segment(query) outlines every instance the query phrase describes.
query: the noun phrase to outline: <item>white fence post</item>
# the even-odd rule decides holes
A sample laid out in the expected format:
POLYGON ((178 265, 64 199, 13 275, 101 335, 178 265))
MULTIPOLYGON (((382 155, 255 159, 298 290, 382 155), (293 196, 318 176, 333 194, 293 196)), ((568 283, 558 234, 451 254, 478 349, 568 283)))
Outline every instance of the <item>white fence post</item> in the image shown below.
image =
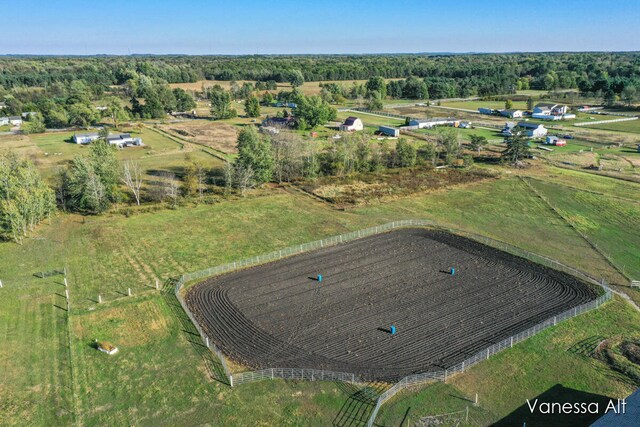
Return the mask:
POLYGON ((0 280, 0 288, 3 288, 2 280, 0 280))
POLYGON ((101 296, 99 294, 98 296, 98 303, 101 304, 102 302, 101 296))
POLYGON ((128 296, 132 296, 131 292, 131 288, 128 288, 128 296))

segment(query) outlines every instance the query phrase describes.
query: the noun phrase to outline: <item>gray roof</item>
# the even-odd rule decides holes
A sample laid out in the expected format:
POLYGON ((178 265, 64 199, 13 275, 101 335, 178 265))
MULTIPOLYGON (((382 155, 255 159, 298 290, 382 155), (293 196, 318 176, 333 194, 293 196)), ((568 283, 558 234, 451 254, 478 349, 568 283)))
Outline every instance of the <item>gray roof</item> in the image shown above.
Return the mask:
POLYGON ((22 117, 18 116, 9 116, 8 119, 11 120, 22 120, 22 117))
POLYGON ((350 116, 344 121, 343 125, 349 126, 354 125, 355 121, 359 119, 356 117, 350 116))
MULTIPOLYGON (((640 416, 640 388, 625 399, 626 403, 625 409, 625 413, 615 413, 614 411, 610 411, 594 422, 590 427, 637 427, 640 416)), ((613 399, 613 404, 616 405, 617 401, 613 399)), ((603 410, 607 408, 600 408, 603 410)))
POLYGON ((531 129, 535 129, 541 126, 543 126, 542 124, 532 123, 523 122, 519 122, 518 125, 519 126, 525 128, 531 129))
POLYGON ((131 135, 127 133, 123 133, 125 134, 109 134, 107 138, 108 141, 111 141, 121 139, 127 139, 131 138, 131 135))
POLYGON ((99 137, 99 134, 97 133, 85 133, 81 134, 74 134, 74 137, 82 138, 85 137, 99 137))

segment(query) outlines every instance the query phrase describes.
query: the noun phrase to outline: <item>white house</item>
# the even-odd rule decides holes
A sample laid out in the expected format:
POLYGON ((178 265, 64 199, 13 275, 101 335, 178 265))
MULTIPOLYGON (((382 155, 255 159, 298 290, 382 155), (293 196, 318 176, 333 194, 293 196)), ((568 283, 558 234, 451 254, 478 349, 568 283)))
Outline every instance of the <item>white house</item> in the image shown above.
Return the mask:
POLYGON ((363 123, 359 118, 355 117, 348 117, 339 127, 340 132, 341 131, 360 131, 364 129, 364 127, 363 123))
POLYGON ((87 144, 95 141, 99 139, 99 137, 100 137, 98 133, 86 133, 82 134, 74 134, 73 139, 76 144, 87 144))
POLYGON ((400 130, 397 128, 392 127, 388 126, 379 126, 379 132, 385 135, 393 137, 399 137, 400 135, 400 130))
POLYGON ((518 125, 519 127, 524 128, 526 136, 534 138, 539 138, 543 137, 547 135, 548 129, 545 128, 544 125, 524 122, 519 122, 518 125))
POLYGON ((571 114, 567 114, 568 112, 568 106, 559 104, 545 103, 539 103, 534 107, 532 115, 533 118, 545 120, 555 120, 575 118, 575 115, 571 114))
POLYGON ((6 109, 6 102, 2 101, 1 103, 0 101, 0 110, 4 109, 5 107, 6 109))
POLYGON ((109 134, 107 137, 107 142, 112 145, 115 145, 120 148, 123 148, 127 146, 139 146, 143 145, 141 138, 135 138, 130 135, 131 134, 126 133, 122 134, 109 134))
POLYGON ((10 116, 9 118, 8 116, 9 123, 14 126, 20 126, 23 122, 22 118, 19 116, 10 116))
POLYGON ((0 117, 0 126, 8 125, 9 124, 9 120, 8 117, 0 117))
POLYGON ((523 116, 523 112, 522 110, 512 109, 503 109, 505 110, 500 110, 499 113, 503 116, 511 118, 522 118, 523 116))

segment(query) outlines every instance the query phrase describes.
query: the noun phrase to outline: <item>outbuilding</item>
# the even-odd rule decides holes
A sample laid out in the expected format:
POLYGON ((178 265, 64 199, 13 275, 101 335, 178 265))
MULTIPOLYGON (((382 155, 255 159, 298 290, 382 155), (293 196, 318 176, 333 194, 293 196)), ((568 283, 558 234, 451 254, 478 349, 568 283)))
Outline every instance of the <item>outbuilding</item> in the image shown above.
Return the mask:
POLYGON ((523 122, 518 122, 518 126, 524 129, 526 136, 534 138, 539 138, 543 137, 548 134, 548 129, 545 128, 543 124, 539 124, 523 122))
POLYGON ((506 117, 513 118, 522 118, 523 116, 523 112, 522 110, 512 109, 505 109, 499 111, 501 115, 506 117))
POLYGON ((560 138, 557 136, 551 135, 546 137, 545 144, 547 145, 562 146, 566 146, 567 144, 566 140, 560 138))
POLYGON ((399 137, 400 135, 400 130, 397 128, 392 127, 388 126, 379 126, 379 132, 385 135, 393 137, 399 137))
POLYGON ((10 124, 16 126, 20 126, 23 122, 22 118, 19 116, 9 116, 8 119, 10 124))
POLYGON ((350 116, 339 126, 339 130, 342 131, 360 131, 364 129, 364 127, 363 123, 360 119, 356 117, 350 116))
POLYGON ((99 139, 100 137, 98 133, 84 133, 82 134, 74 134, 73 139, 76 144, 88 144, 95 141, 99 139))

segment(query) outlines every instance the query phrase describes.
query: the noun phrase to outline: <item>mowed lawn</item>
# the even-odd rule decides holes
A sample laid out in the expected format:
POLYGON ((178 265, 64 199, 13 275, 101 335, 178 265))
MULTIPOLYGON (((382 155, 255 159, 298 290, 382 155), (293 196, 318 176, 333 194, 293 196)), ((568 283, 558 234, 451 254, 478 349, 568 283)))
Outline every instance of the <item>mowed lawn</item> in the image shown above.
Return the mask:
MULTIPOLYGON (((583 128, 607 130, 619 132, 627 132, 636 134, 640 134, 640 118, 635 120, 623 121, 622 122, 606 123, 597 124, 581 127, 583 128)), ((612 116, 606 116, 600 119, 599 116, 594 116, 596 121, 613 119, 620 117, 612 116)))
MULTIPOLYGON (((16 373, 4 377, 0 389, 13 403, 10 410, 0 409, 0 425, 68 425, 74 418, 82 425, 330 425, 339 419, 364 418, 373 407, 352 397, 356 390, 341 384, 268 381, 231 389, 210 378, 213 361, 181 319, 170 294, 169 279, 183 273, 352 230, 399 219, 425 218, 499 239, 615 280, 616 272, 562 219, 553 215, 546 204, 520 180, 507 174, 502 179, 400 199, 396 201, 342 212, 297 193, 274 190, 244 199, 135 215, 128 218, 115 214, 98 217, 61 215, 21 246, 6 242, 0 244, 3 287, 0 291, 0 342, 7 343, 1 371, 16 373), (67 266, 71 304, 71 354, 65 353, 66 329, 63 294, 60 278, 37 279, 34 272, 67 266), (121 348, 119 354, 109 357, 91 347, 93 339, 109 340, 121 348), (42 399, 40 390, 59 390, 60 401, 42 399), (156 278, 164 285, 162 292, 151 288, 156 278), (135 297, 126 297, 126 288, 132 288, 135 297), (94 302, 100 293, 105 304, 94 302), (75 394, 78 410, 73 412, 75 394)), ((566 348, 583 339, 570 328, 561 325, 552 332, 562 335, 557 345, 545 341, 544 354, 534 356, 520 346, 502 354, 518 369, 518 377, 504 377, 493 359, 476 367, 500 376, 504 390, 515 389, 514 397, 502 402, 499 395, 485 392, 486 410, 473 412, 485 420, 498 420, 524 403, 519 398, 540 392, 549 382, 538 380, 539 367, 529 361, 544 356, 549 368, 546 378, 556 377, 571 384, 581 381, 569 371, 559 376, 553 360, 565 360, 566 348)), ((631 391, 626 383, 603 368, 588 385, 590 391, 620 397, 631 391)), ((602 316, 630 316, 621 303, 611 303, 596 314, 571 320, 581 329, 602 321, 602 331, 610 331, 602 316)), ((617 334, 638 334, 638 322, 629 317, 629 322, 618 322, 617 334)), ((591 369, 593 361, 576 358, 571 365, 579 375, 591 369)), ((582 184, 586 190, 610 188, 591 177, 582 184)), ((468 385, 455 383, 459 393, 469 395, 474 380, 468 385)), ((631 183, 616 184, 616 191, 635 190, 631 183)), ((583 213, 593 221, 606 223, 604 218, 587 211, 583 213)), ((539 173, 553 175, 556 169, 545 170, 539 173)), ((431 411, 425 397, 425 412, 431 411)))
MULTIPOLYGON (((478 108, 505 109, 505 101, 485 101, 476 100, 472 101, 452 101, 442 102, 441 106, 445 107, 465 109, 472 110, 477 110, 478 108)), ((512 101, 513 109, 519 109, 523 111, 527 109, 527 105, 526 101, 512 101)))

